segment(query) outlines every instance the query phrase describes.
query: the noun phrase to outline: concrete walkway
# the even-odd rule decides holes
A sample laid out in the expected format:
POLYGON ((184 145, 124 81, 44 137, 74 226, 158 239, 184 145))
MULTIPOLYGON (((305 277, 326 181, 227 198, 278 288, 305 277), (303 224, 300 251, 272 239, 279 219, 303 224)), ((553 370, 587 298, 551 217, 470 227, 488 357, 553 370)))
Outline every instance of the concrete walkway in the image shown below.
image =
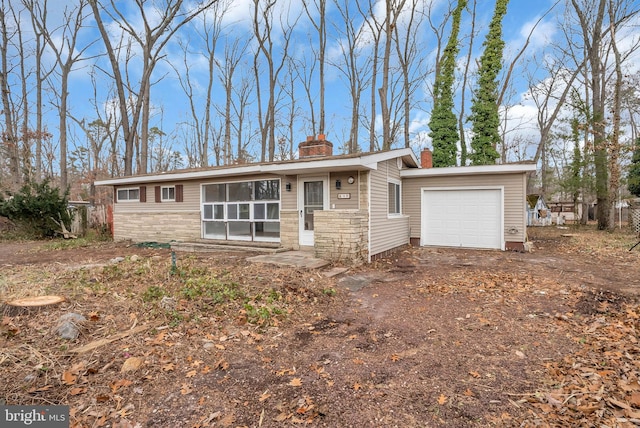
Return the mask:
POLYGON ((247 258, 248 261, 256 263, 266 263, 280 265, 290 266, 309 269, 315 269, 324 267, 330 264, 328 261, 314 257, 314 253, 307 251, 287 251, 282 253, 266 254, 260 255, 247 258))

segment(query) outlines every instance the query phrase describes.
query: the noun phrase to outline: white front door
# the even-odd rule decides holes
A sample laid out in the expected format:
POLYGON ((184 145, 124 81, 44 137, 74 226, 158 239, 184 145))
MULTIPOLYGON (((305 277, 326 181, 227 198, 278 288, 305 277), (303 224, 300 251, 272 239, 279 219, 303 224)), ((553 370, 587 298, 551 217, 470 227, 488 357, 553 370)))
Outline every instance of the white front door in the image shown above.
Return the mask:
POLYGON ((326 177, 309 177, 300 179, 298 199, 300 227, 299 238, 300 246, 314 246, 314 211, 319 210, 327 209, 328 205, 328 181, 326 177))

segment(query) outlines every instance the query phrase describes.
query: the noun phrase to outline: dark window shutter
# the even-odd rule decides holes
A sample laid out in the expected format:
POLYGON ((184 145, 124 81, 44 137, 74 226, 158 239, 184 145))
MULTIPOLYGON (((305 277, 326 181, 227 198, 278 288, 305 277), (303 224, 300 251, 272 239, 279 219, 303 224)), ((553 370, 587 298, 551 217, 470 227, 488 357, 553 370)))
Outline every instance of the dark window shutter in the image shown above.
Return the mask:
POLYGON ((161 201, 161 186, 155 186, 155 201, 156 203, 160 203, 161 201))
POLYGON ((115 186, 113 189, 113 202, 116 203, 118 202, 117 192, 117 188, 115 186))
POLYGON ((140 186, 139 189, 139 200, 141 203, 145 203, 146 201, 146 186, 140 186))
POLYGON ((183 185, 176 185, 175 188, 175 201, 178 202, 183 202, 183 185))

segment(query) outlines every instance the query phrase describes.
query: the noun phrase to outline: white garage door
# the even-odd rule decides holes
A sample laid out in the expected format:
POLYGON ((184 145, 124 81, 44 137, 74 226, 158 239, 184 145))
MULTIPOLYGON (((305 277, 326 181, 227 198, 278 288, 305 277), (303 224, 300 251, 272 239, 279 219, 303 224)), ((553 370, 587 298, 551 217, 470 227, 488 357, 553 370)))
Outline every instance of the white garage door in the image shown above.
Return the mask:
POLYGON ((422 197, 421 245, 476 248, 502 249, 502 189, 424 189, 422 197))

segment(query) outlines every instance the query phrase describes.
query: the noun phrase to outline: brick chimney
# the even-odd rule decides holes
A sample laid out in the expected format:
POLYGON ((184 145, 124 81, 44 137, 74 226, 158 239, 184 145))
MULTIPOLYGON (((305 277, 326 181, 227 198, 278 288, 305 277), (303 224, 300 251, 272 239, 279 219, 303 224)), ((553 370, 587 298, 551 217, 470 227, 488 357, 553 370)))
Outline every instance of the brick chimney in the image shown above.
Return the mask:
POLYGON ((425 149, 423 150, 422 150, 420 158, 421 158, 421 167, 424 168, 431 168, 433 167, 432 160, 432 153, 429 149, 425 149))
POLYGON ((308 136, 306 141, 299 144, 299 158, 302 159, 304 158, 332 156, 333 144, 325 139, 325 134, 320 134, 316 136, 308 136))

